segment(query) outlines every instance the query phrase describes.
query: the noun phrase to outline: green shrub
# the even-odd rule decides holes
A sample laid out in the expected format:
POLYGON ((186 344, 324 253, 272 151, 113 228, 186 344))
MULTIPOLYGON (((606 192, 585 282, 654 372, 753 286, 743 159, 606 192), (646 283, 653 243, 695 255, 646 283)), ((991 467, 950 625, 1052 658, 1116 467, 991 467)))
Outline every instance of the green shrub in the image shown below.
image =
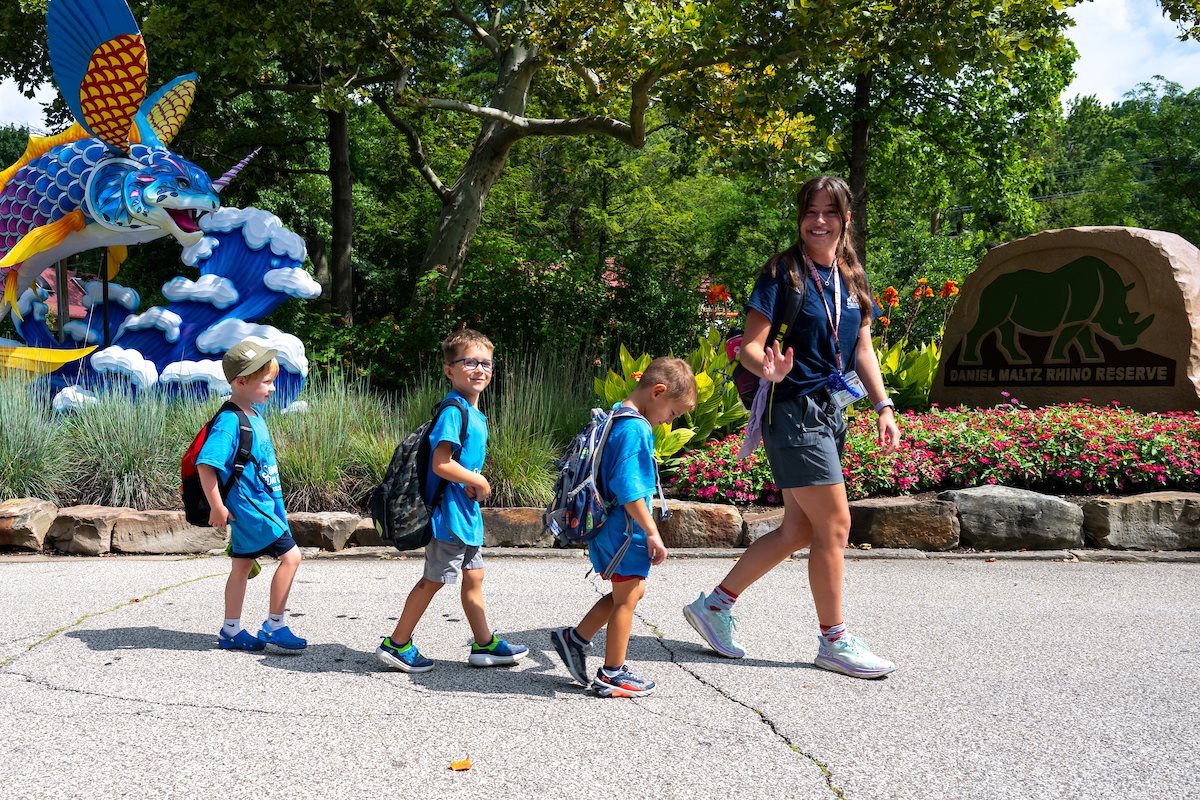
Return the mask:
POLYGON ((57 425, 53 422, 48 391, 43 384, 31 382, 21 377, 0 374, 0 489, 0 500, 31 497, 58 503, 70 489, 67 472, 68 452, 58 444, 57 425))

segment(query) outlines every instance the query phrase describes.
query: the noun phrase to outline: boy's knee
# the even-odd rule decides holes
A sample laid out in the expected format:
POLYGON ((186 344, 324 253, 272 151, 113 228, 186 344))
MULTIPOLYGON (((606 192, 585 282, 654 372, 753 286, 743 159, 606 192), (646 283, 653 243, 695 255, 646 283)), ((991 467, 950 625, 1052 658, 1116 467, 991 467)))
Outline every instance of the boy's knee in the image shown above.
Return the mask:
POLYGON ((415 588, 420 591, 431 592, 436 592, 442 588, 445 584, 440 582, 431 580, 422 576, 418 581, 415 588))

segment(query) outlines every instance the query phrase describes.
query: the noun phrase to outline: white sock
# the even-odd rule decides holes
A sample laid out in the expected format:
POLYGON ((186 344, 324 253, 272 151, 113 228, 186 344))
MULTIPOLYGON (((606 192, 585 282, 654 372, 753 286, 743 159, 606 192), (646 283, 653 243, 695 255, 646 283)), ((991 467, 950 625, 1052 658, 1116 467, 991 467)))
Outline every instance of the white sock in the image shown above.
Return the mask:
POLYGON ((271 631, 275 631, 285 627, 284 618, 285 614, 270 614, 266 623, 266 627, 271 631))
POLYGON ((239 617, 232 619, 225 619, 221 630, 230 638, 234 637, 243 630, 239 617))

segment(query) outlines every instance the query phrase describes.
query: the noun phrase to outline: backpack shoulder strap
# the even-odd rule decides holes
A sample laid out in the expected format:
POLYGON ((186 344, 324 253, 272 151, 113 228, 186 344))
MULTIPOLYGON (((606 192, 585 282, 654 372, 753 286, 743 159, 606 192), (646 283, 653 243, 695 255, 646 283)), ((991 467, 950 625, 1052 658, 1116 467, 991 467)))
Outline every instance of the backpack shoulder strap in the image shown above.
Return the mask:
MULTIPOLYGON (((434 408, 432 419, 433 425, 445 410, 452 407, 456 408, 460 411, 461 420, 459 440, 459 451, 465 445, 467 437, 469 413, 464 403, 455 398, 451 398, 442 401, 434 408)), ((439 506, 447 488, 449 482, 438 476, 438 484, 431 499, 431 507, 435 508, 439 506)))
POLYGON ((248 416, 239 406, 231 401, 227 401, 220 408, 209 424, 209 429, 223 412, 233 412, 237 416, 239 432, 238 443, 229 477, 221 487, 221 498, 226 499, 241 476, 247 463, 252 459, 251 453, 253 446, 253 431, 248 416))
MULTIPOLYGON (((771 322, 771 326, 765 347, 770 347, 772 343, 785 339, 792 328, 802 306, 806 294, 808 281, 806 276, 802 274, 798 290, 789 288, 784 297, 782 303, 777 302, 771 322)), ((796 261, 794 246, 781 257, 782 262, 785 258, 796 261)))
MULTIPOLYGON (((604 448, 613 426, 618 419, 634 418, 640 419, 649 425, 649 421, 637 410, 625 406, 621 406, 612 411, 605 423, 596 447, 596 451, 592 465, 592 477, 598 493, 600 490, 600 463, 604 448)), ((654 464, 655 479, 661 512, 660 518, 664 520, 669 518, 669 512, 666 505, 665 497, 656 460, 654 464)))

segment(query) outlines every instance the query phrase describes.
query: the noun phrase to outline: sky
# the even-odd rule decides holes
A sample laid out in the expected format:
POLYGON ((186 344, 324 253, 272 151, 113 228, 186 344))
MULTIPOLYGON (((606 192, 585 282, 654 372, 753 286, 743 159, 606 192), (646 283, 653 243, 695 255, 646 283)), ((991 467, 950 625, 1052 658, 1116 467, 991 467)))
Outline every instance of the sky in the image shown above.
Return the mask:
MULTIPOLYGON (((1077 77, 1063 94, 1064 101, 1080 95, 1095 95, 1102 103, 1112 103, 1140 84, 1158 74, 1179 83, 1188 91, 1200 85, 1200 41, 1178 42, 1178 27, 1164 16, 1155 0, 1093 0, 1073 8, 1070 13, 1077 23, 1068 33, 1079 51, 1080 57, 1075 66, 1077 77)), ((43 87, 34 99, 26 99, 12 82, 0 80, 0 125, 15 124, 44 128, 41 102, 53 98, 53 87, 43 87)))

